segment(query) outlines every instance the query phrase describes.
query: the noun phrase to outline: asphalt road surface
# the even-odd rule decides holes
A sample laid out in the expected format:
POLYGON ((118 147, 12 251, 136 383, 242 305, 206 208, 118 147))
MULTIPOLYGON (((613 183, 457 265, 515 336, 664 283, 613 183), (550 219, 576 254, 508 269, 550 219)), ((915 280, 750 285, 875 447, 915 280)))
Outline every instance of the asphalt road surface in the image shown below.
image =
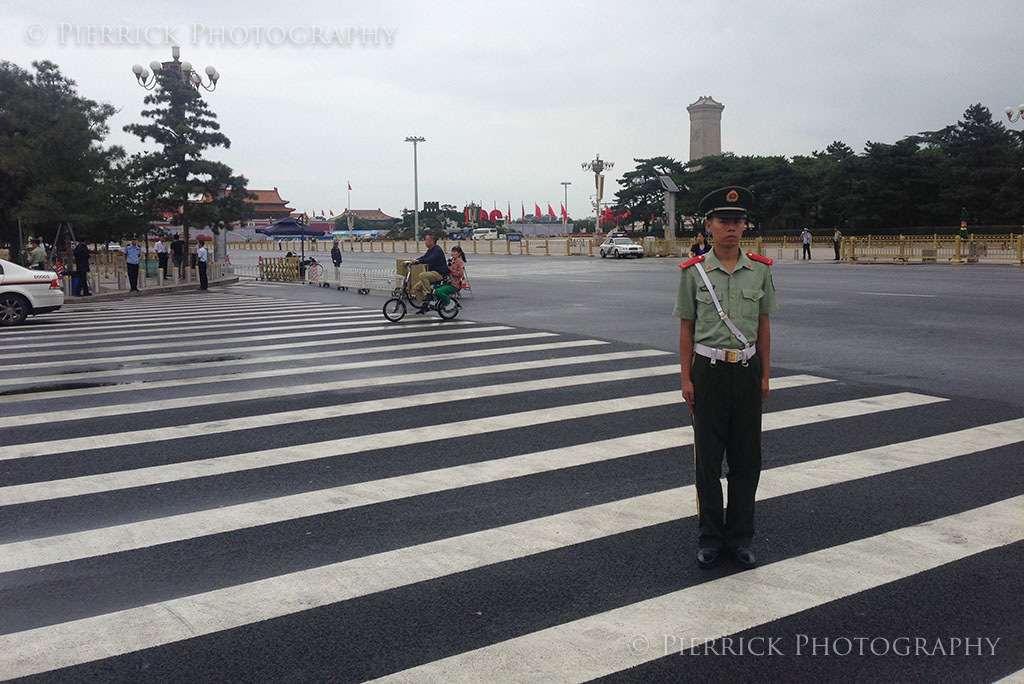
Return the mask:
MULTIPOLYGON (((417 315, 389 325, 379 312, 385 296, 255 282, 212 291, 79 304, 0 336, 0 678, 33 681, 631 682, 814 681, 1019 681, 1024 667, 1024 400, 1019 393, 1022 274, 1015 268, 871 267, 789 263, 773 269, 782 309, 773 319, 773 392, 767 403, 756 547, 763 565, 745 573, 729 562, 703 572, 694 563, 696 530, 690 423, 678 393, 677 323, 669 316, 679 269, 665 260, 469 257, 472 296, 455 322, 417 315)), ((346 268, 382 265, 394 257, 346 255, 346 268)))

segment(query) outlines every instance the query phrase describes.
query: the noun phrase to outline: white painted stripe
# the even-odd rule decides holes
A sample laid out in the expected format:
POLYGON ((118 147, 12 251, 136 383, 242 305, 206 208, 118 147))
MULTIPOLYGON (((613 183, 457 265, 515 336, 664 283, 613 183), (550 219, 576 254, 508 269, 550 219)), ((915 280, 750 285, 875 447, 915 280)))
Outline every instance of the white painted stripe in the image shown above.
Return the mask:
POLYGON ((661 648, 667 635, 694 646, 798 613, 981 553, 1024 540, 1024 495, 968 511, 788 559, 546 629, 396 673, 373 682, 491 682, 585 682, 678 652, 661 648))
MULTIPOLYGON (((48 500, 218 475, 350 454, 368 450, 406 446, 452 434, 471 435, 539 425, 597 415, 670 405, 681 401, 677 391, 606 400, 447 423, 437 427, 420 427, 185 462, 123 471, 4 487, 0 489, 0 506, 33 501, 48 500)), ((801 409, 807 420, 823 421, 929 404, 945 400, 923 395, 904 393, 889 396, 840 402, 801 409)))
MULTIPOLYGON (((301 368, 283 367, 249 372, 155 381, 80 389, 31 392, 31 399, 50 398, 58 396, 81 396, 130 391, 147 390, 162 388, 177 388, 196 385, 210 385, 241 380, 287 376, 294 376, 298 383, 299 376, 388 365, 394 367, 446 360, 451 360, 542 351, 573 349, 586 346, 605 345, 610 343, 598 340, 573 340, 549 343, 435 354, 423 354, 384 362, 377 360, 318 365, 312 368, 301 368)), ((0 397, 0 404, 5 400, 24 398, 20 395, 0 397)), ((646 355, 665 354, 670 352, 647 350, 646 355)))
POLYGON ((919 294, 897 293, 873 292, 857 292, 857 294, 866 295, 878 296, 901 297, 933 298, 937 296, 933 294, 919 294))
MULTIPOLYGON (((479 366, 469 366, 455 370, 440 369, 435 371, 372 378, 315 383, 308 383, 288 389, 290 396, 351 389, 359 389, 442 379, 450 379, 489 374, 512 373, 541 368, 551 368, 567 365, 580 365, 638 358, 634 352, 601 353, 575 357, 564 357, 479 366)), ((30 414, 5 418, 4 426, 11 427, 46 422, 87 419, 115 415, 125 415, 181 408, 186 408, 257 399, 263 399, 280 396, 280 388, 272 387, 262 389, 181 397, 170 399, 99 406, 48 413, 30 414)), ((773 382, 773 388, 781 386, 774 383, 810 379, 814 382, 833 382, 827 379, 802 376, 785 376, 773 382)))
MULTIPOLYGON (((522 455, 383 479, 192 513, 0 545, 0 573, 153 546, 390 501, 574 467, 692 444, 692 428, 684 427, 610 439, 522 455)), ((762 499, 835 483, 838 476, 850 480, 932 462, 1024 440, 1020 428, 1024 420, 1014 425, 985 426, 976 442, 967 441, 976 434, 972 430, 835 457, 816 470, 813 463, 789 466, 784 476, 776 477, 780 469, 766 472, 769 482, 782 479, 785 489, 762 488, 762 499), (879 459, 879 454, 895 452, 900 458, 892 462, 879 459)), ((775 430, 818 422, 819 417, 796 409, 767 414, 765 430, 775 430)), ((692 487, 679 489, 680 495, 692 495, 692 487)))
POLYGON ((461 389, 456 392, 447 390, 318 407, 311 407, 286 411, 271 411, 257 415, 136 430, 132 430, 109 434, 7 445, 0 454, 0 461, 108 447, 119 447, 188 438, 206 434, 223 434, 278 425, 292 425, 300 423, 449 402, 604 382, 611 382, 678 373, 678 364, 591 374, 492 384, 461 389))
MULTIPOLYGON (((190 340, 186 342, 180 341, 179 337, 175 338, 175 347, 212 345, 219 350, 231 345, 252 341, 262 341, 276 339, 322 336, 333 334, 346 335, 358 334, 371 331, 396 330, 395 324, 388 323, 377 326, 358 329, 340 329, 335 331, 321 329, 309 330, 307 326, 298 331, 292 326, 284 326, 272 329, 287 331, 270 335, 265 334, 269 329, 260 327, 256 333, 246 332, 235 334, 222 333, 210 340, 190 340)), ((168 345, 167 339, 160 342, 141 344, 115 344, 104 347, 89 346, 88 352, 114 352, 120 355, 123 352, 150 349, 166 349, 168 345)), ((453 321, 429 320, 417 321, 401 328, 421 330, 440 327, 456 327, 473 325, 472 321, 462 319, 453 321)), ((9 354, 5 349, 3 358, 37 358, 38 354, 27 352, 17 355, 9 354)), ((77 353, 78 349, 64 350, 64 353, 77 353)))
MULTIPOLYGON (((247 320, 270 320, 281 317, 296 317, 298 313, 306 313, 304 320, 308 320, 310 312, 321 311, 332 315, 369 314, 369 310, 359 307, 334 305, 311 302, 299 304, 278 305, 268 309, 269 304, 257 303, 241 305, 233 301, 224 305, 197 310, 177 308, 165 310, 159 315, 148 315, 126 314, 115 317, 85 320, 76 316, 73 320, 62 321, 61 334, 80 336, 99 329, 113 335, 120 332, 155 328, 175 330, 182 328, 194 327, 194 323, 209 320, 232 322, 247 320)), ((43 335, 53 336, 53 330, 31 328, 18 331, 17 339, 43 335)))
MULTIPOLYGON (((254 355, 268 351, 309 347, 319 347, 330 348, 386 340, 400 340, 412 336, 417 338, 428 337, 451 336, 457 339, 459 336, 478 333, 510 330, 510 326, 496 325, 488 326, 451 328, 442 326, 427 330, 420 330, 404 328, 396 330, 392 327, 388 334, 367 335, 343 338, 338 340, 324 339, 310 341, 233 347, 223 350, 224 353, 254 355)), ((53 367, 69 368, 79 366, 88 366, 110 362, 105 357, 54 361, 50 360, 31 363, 4 365, 2 370, 9 371, 30 369, 34 370, 53 367)), ((194 357, 198 352, 192 351, 172 352, 155 354, 117 355, 116 362, 120 364, 142 360, 151 361, 164 361, 172 359, 194 357)), ((557 333, 533 333, 538 337, 556 337, 557 333)))
MULTIPOLYGON (((389 676, 382 681, 415 682, 501 682, 505 681, 582 682, 668 655, 657 648, 665 634, 702 642, 740 631, 1024 539, 1024 496, 774 563, 427 664, 389 676), (656 647, 639 654, 629 646, 637 636, 656 647)), ((408 585, 545 552, 693 515, 677 489, 523 522, 125 610, 0 636, 0 677, 7 679, 35 674, 188 639, 408 585)))
MULTIPOLYGON (((189 370, 203 368, 209 369, 213 365, 219 371, 236 366, 259 366, 286 363, 295 363, 297 357, 292 350, 295 345, 287 345, 291 353, 274 356, 255 356, 238 359, 217 360, 216 362, 204 361, 158 365, 147 365, 143 367, 117 368, 94 371, 74 372, 46 375, 0 378, 0 386, 56 382, 65 383, 97 378, 128 376, 135 381, 143 380, 146 375, 189 370)), ((397 352, 424 349, 424 344, 418 335, 417 342, 413 343, 364 347, 324 352, 318 357, 306 357, 302 360, 309 366, 316 368, 316 363, 323 358, 335 358, 341 356, 360 356, 385 352, 397 352)), ((523 333, 510 335, 460 339, 456 336, 450 340, 435 341, 430 343, 430 349, 454 345, 467 346, 484 343, 495 343, 554 336, 554 333, 523 333)), ((54 420, 54 414, 50 412, 50 421, 54 420)), ((119 357, 115 363, 124 363, 119 357)), ((461 329, 458 334, 466 334, 461 329)))
MULTIPOLYGON (((266 326, 260 325, 261 329, 268 331, 299 328, 303 330, 313 329, 334 328, 341 330, 358 326, 370 325, 379 321, 381 314, 370 312, 356 314, 339 314, 332 320, 311 319, 309 315, 301 316, 291 316, 282 320, 275 320, 266 326)), ((223 335, 221 329, 237 327, 239 322, 219 324, 204 324, 199 332, 174 332, 173 339, 177 340, 207 337, 214 337, 218 339, 223 335)), ((53 342, 33 342, 29 345, 16 345, 5 347, 5 351, 22 349, 37 350, 81 344, 81 341, 64 340, 53 342)), ((168 335, 164 331, 155 334, 127 335, 120 341, 132 343, 160 339, 166 346, 168 335)), ((119 341, 101 338, 120 335, 117 331, 112 331, 108 334, 98 335, 94 333, 89 336, 91 348, 104 344, 114 343, 111 348, 116 349, 120 348, 119 341)))
POLYGON ((1024 670, 1020 670, 992 683, 995 684, 1024 684, 1024 670))

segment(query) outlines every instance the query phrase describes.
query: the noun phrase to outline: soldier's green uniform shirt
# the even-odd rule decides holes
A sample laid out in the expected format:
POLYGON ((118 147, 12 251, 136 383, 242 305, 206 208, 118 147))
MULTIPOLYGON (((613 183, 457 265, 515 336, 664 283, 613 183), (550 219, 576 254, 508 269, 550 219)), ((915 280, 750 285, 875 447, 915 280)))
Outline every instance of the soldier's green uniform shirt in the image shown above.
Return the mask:
POLYGON ((724 269, 712 250, 708 251, 703 262, 681 270, 680 280, 673 315, 683 319, 694 320, 694 342, 718 349, 740 349, 744 346, 721 320, 706 286, 696 269, 704 269, 725 312, 752 345, 757 340, 758 315, 771 313, 779 310, 769 265, 750 259, 743 251, 731 275, 724 269))

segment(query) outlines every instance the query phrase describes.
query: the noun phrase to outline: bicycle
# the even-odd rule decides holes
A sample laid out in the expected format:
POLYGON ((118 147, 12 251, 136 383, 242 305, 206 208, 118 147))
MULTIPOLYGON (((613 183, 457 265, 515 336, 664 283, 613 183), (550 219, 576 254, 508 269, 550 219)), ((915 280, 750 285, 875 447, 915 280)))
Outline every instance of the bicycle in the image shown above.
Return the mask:
POLYGON ((323 279, 324 273, 324 269, 314 257, 310 256, 300 263, 300 270, 304 272, 311 284, 316 284, 322 287, 329 287, 329 283, 323 279))
POLYGON ((413 308, 425 311, 436 311, 442 319, 450 320, 456 317, 461 307, 458 297, 458 291, 445 279, 433 286, 431 292, 426 295, 422 308, 416 305, 410 291, 409 284, 410 275, 407 269, 402 285, 394 289, 391 298, 383 305, 383 315, 390 322, 399 322, 406 314, 408 309, 406 302, 413 308), (442 288, 446 288, 443 292, 437 293, 442 288))

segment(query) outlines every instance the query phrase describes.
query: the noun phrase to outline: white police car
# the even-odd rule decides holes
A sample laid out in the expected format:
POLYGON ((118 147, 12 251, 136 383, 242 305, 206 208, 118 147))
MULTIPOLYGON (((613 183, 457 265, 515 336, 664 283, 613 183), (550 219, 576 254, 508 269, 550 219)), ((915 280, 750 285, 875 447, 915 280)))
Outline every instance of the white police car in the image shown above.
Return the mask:
POLYGON ((640 245, 625 237, 611 237, 600 246, 600 256, 604 258, 609 255, 613 255, 617 258, 622 258, 632 256, 639 258, 643 257, 643 249, 640 245))
POLYGON ((31 270, 0 258, 0 326, 10 326, 22 323, 28 315, 35 315, 58 310, 64 303, 64 294, 55 272, 31 270))

